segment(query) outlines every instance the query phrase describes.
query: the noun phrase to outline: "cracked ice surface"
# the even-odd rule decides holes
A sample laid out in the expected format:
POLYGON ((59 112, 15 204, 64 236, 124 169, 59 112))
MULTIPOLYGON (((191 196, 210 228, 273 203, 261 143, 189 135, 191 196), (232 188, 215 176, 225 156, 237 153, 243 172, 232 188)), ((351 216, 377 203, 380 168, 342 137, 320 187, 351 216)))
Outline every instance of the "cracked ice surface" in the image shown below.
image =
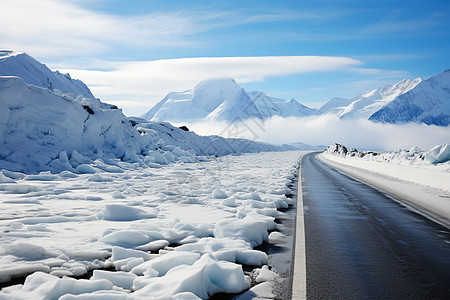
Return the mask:
POLYGON ((38 175, 11 176, 11 172, 1 172, 0 197, 0 282, 7 282, 12 278, 29 274, 24 284, 4 288, 0 293, 0 299, 50 298, 75 299, 91 298, 110 299, 141 298, 164 299, 172 297, 187 299, 207 298, 218 292, 239 293, 251 287, 250 275, 243 272, 241 264, 261 267, 267 263, 267 254, 252 248, 268 241, 269 233, 277 229, 275 219, 281 212, 277 210, 292 205, 293 201, 285 196, 302 152, 293 151, 228 156, 192 163, 176 163, 159 168, 123 168, 123 172, 107 172, 94 166, 91 171, 84 174, 74 174, 66 171, 59 174, 42 173, 38 175), (63 276, 79 277, 95 269, 89 280, 68 278, 63 276), (98 269, 114 268, 116 272, 98 269))

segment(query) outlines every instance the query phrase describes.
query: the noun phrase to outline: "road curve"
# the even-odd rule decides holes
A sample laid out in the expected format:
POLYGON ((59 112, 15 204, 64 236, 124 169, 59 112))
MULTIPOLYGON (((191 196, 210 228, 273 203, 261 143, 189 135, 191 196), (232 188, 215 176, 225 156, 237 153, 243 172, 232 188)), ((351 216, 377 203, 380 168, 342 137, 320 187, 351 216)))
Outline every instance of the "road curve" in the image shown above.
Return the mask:
POLYGON ((431 221, 420 215, 411 211, 380 191, 345 175, 317 160, 315 153, 304 156, 302 163, 302 179, 306 251, 306 294, 308 299, 450 299, 450 233, 448 229, 431 221))

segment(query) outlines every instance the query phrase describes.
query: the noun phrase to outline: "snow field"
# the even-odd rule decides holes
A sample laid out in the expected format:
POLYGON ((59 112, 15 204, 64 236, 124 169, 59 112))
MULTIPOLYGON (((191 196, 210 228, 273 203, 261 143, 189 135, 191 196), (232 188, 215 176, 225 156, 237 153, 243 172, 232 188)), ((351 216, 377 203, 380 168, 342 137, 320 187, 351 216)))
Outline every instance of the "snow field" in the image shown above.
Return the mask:
POLYGON ((83 172, 64 171, 56 174, 46 172, 30 175, 4 170, 0 172, 0 192, 2 204, 0 215, 0 282, 7 282, 12 278, 29 274, 24 284, 2 288, 0 299, 124 299, 205 299, 216 293, 239 293, 251 288, 252 293, 259 290, 260 295, 269 295, 277 276, 267 267, 268 255, 253 248, 269 241, 275 243, 277 235, 275 218, 283 213, 278 210, 293 204, 293 200, 285 197, 296 163, 303 152, 294 151, 227 156, 194 163, 174 162, 161 168, 131 167, 125 163, 111 165, 104 162, 82 166, 83 172), (82 276, 93 270, 89 280, 69 278, 82 276), (254 266, 254 272, 244 272, 242 265, 254 266))

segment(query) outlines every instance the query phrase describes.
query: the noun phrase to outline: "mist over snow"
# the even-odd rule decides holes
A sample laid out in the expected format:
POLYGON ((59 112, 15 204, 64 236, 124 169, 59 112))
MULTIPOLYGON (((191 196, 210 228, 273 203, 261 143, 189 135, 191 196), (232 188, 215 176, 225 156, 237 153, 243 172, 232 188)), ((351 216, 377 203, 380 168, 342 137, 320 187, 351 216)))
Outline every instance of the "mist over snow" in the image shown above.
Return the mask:
POLYGON ((334 115, 321 115, 306 117, 292 117, 284 118, 276 116, 264 121, 252 119, 246 120, 240 123, 236 122, 229 123, 225 122, 211 121, 177 124, 175 125, 185 125, 197 133, 203 135, 209 135, 216 134, 225 137, 237 137, 279 144, 301 142, 312 145, 328 145, 338 142, 353 147, 362 149, 383 150, 409 149, 414 146, 418 146, 424 149, 429 149, 436 145, 449 142, 450 132, 450 126, 445 127, 415 123, 399 124, 376 123, 365 119, 354 119, 344 120, 334 115))

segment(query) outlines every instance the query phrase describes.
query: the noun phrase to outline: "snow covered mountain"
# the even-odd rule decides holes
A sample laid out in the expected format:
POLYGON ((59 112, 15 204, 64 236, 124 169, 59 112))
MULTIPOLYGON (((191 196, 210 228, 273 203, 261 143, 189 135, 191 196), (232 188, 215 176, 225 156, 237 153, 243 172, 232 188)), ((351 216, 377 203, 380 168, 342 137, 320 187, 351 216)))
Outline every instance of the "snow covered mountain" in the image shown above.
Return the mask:
POLYGON ((382 108, 371 115, 368 120, 390 123, 404 123, 411 122, 424 123, 429 125, 448 126, 450 123, 450 70, 446 70, 421 82, 417 86, 406 93, 400 95, 382 108))
POLYGON ((16 76, 22 78, 26 83, 41 87, 47 88, 56 93, 70 94, 74 97, 81 96, 87 98, 95 98, 87 86, 82 81, 71 78, 69 74, 62 74, 57 71, 52 71, 45 65, 40 63, 26 53, 10 50, 0 50, 0 76, 16 76))
POLYGON ((401 95, 413 89, 422 81, 419 77, 413 81, 405 79, 398 83, 392 85, 388 85, 377 89, 364 91, 364 92, 353 98, 348 99, 342 98, 333 98, 321 107, 319 111, 325 114, 335 114, 344 119, 353 119, 362 118, 367 119, 374 113, 401 95))
POLYGON ((232 121, 237 118, 246 119, 250 117, 261 118, 260 113, 258 109, 244 90, 232 79, 214 79, 201 82, 193 89, 182 92, 171 92, 151 109, 141 117, 145 119, 155 121, 197 121, 205 119, 209 120, 232 121))
POLYGON ((258 108, 261 113, 265 118, 269 118, 276 115, 283 117, 288 117, 292 116, 301 117, 309 116, 318 114, 318 110, 310 108, 298 102, 294 99, 288 100, 267 96, 264 92, 258 91, 252 91, 247 93, 258 108))
MULTIPOLYGON (((0 169, 5 169, 29 173, 43 171, 60 172, 64 170, 75 172, 86 172, 85 164, 94 164, 102 168, 117 168, 123 161, 142 166, 152 166, 166 164, 177 160, 191 162, 200 159, 205 155, 221 155, 246 152, 286 150, 296 148, 291 146, 279 146, 242 139, 224 138, 216 136, 200 136, 184 128, 180 129, 167 123, 157 123, 138 118, 130 118, 123 115, 122 110, 113 105, 103 103, 99 99, 82 97, 89 96, 89 90, 81 81, 65 78, 69 81, 58 81, 58 73, 49 71, 47 67, 37 62, 26 54, 4 56, 2 62, 9 66, 0 65, 1 73, 9 76, 0 76, 0 169), (9 73, 13 73, 21 75, 34 84, 29 84, 22 78, 9 73), (52 85, 41 87, 37 85, 50 81, 52 85)), ((233 95, 238 95, 239 91, 235 89, 233 95)))
POLYGON ((255 91, 247 93, 244 89, 239 86, 234 79, 214 79, 200 82, 194 89, 182 92, 171 92, 151 109, 141 117, 145 119, 155 121, 171 121, 180 122, 208 120, 231 121, 238 119, 244 120, 250 118, 257 118, 262 120, 277 115, 284 117, 293 116, 297 116, 302 117, 317 114, 316 110, 307 107, 299 103, 293 99, 288 101, 267 96, 263 92, 255 91))

